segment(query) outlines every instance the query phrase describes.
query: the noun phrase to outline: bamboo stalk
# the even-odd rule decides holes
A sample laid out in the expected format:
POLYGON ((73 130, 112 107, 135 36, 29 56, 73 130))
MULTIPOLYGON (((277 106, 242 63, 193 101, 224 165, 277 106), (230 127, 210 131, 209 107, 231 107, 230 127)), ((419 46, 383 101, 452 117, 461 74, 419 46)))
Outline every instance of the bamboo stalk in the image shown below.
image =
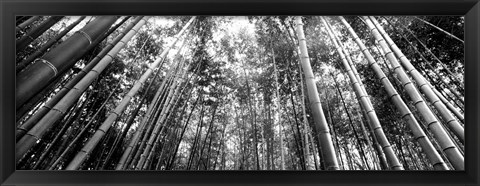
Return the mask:
POLYGON ((315 78, 310 64, 310 60, 308 55, 306 41, 305 36, 303 30, 303 24, 300 16, 295 17, 295 21, 297 29, 297 36, 299 41, 299 45, 301 54, 301 62, 305 77, 305 81, 307 86, 307 91, 309 96, 310 104, 313 114, 317 132, 319 138, 323 156, 324 157, 327 170, 339 170, 338 163, 336 156, 327 122, 325 118, 324 114, 318 94, 317 88, 315 82, 315 78))

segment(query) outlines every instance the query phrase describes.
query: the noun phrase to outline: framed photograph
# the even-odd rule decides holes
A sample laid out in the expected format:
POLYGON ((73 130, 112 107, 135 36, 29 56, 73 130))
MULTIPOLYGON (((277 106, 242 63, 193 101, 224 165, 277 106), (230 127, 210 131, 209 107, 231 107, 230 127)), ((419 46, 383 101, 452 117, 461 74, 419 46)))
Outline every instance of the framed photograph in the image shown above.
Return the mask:
POLYGON ((14 1, 1 3, 1 109, 0 184, 5 185, 100 184, 113 185, 194 185, 198 184, 245 185, 372 185, 478 185, 478 179, 478 103, 478 61, 480 5, 478 1, 361 1, 228 1, 126 1, 88 2, 71 0, 49 2, 14 1))

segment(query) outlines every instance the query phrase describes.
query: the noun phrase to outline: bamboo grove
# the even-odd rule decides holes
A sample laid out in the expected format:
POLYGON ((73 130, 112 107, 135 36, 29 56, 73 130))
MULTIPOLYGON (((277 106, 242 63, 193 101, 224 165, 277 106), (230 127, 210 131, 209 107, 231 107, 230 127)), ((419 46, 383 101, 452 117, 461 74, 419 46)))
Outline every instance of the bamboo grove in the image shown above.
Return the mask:
POLYGON ((199 16, 16 16, 16 153, 17 169, 28 170, 464 170, 464 112, 464 100, 463 17, 449 16, 319 16, 221 17, 199 16))

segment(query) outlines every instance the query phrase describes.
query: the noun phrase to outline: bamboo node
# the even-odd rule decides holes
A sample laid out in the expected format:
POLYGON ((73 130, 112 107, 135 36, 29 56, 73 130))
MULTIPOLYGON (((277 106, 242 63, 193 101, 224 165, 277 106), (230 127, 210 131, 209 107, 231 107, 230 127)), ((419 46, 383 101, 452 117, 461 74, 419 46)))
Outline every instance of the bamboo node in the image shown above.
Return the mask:
POLYGON ((432 105, 434 105, 439 102, 441 101, 438 99, 437 100, 432 102, 432 105))
POLYGON ((426 138, 426 136, 424 135, 422 136, 414 137, 414 140, 418 141, 420 138, 426 138))
POLYGON ((24 132, 28 132, 27 129, 23 128, 25 126, 20 126, 17 128, 17 132, 19 130, 24 132))
POLYGON ((400 68, 400 67, 401 66, 398 65, 394 66, 392 70, 395 72, 396 70, 400 68))
POLYGON ((32 137, 37 141, 41 140, 41 139, 34 135, 29 133, 26 133, 28 134, 24 134, 32 137))
MULTIPOLYGON (((413 68, 407 71, 408 74, 411 74, 412 71, 416 70, 413 68)), ((402 56, 402 57, 405 57, 405 56, 402 56)), ((401 58, 401 57, 400 58, 401 58)))
POLYGON ((380 78, 380 81, 382 81, 382 80, 387 78, 388 77, 384 76, 380 78))
POLYGON ((383 128, 380 126, 378 126, 374 128, 373 127, 373 131, 377 130, 381 130, 383 128))
MULTIPOLYGON (((386 52, 385 55, 386 56, 393 53, 390 49, 389 51, 386 52)), ((382 40, 383 40, 383 39, 382 38, 382 40)))
POLYGON ((84 36, 85 36, 85 38, 89 41, 89 45, 92 44, 92 39, 87 33, 82 30, 78 30, 80 31, 76 31, 78 32, 84 36))
POLYGON ((419 101, 414 102, 414 105, 416 105, 421 102, 423 102, 423 100, 419 100, 419 101))
POLYGON ((447 147, 443 149, 444 153, 446 150, 452 149, 456 149, 456 147, 454 146, 449 146, 451 147, 447 147))
POLYGON ((328 130, 321 130, 317 132, 320 133, 330 134, 330 131, 328 130))
POLYGON ((58 73, 58 71, 56 67, 50 62, 44 59, 38 58, 34 61, 35 64, 38 60, 39 61, 45 64, 49 67, 54 71, 54 75, 55 77, 58 73))
MULTIPOLYGON (((109 51, 106 55, 105 53, 105 56, 109 56, 112 60, 114 59, 114 55, 112 55, 109 51)), ((119 42, 120 42, 120 41, 119 40, 119 42)))
POLYGON ((399 167, 403 169, 403 166, 401 165, 393 165, 392 168, 393 170, 395 167, 399 167))
POLYGON ((407 116, 412 114, 413 113, 409 112, 407 113, 400 117, 402 118, 402 119, 407 116))
POLYGON ((457 120, 454 119, 452 119, 446 122, 448 125, 449 123, 457 120))
POLYGON ((413 83, 410 81, 409 81, 404 84, 403 85, 404 88, 408 85, 413 83))
POLYGON ((439 165, 443 167, 446 166, 444 162, 436 162, 438 163, 434 163, 433 166, 436 167, 434 166, 439 165))
POLYGON ((430 125, 437 123, 436 119, 435 121, 433 121, 427 124, 427 127, 430 128, 430 125))
POLYGON ((425 86, 429 84, 425 83, 421 85, 419 85, 420 90, 423 86, 425 86))
POLYGON ((60 110, 55 107, 54 106, 51 110, 59 112, 63 115, 64 114, 66 114, 64 112, 60 110))
POLYGON ((106 133, 106 131, 105 131, 99 127, 97 130, 103 132, 105 135, 106 133))
MULTIPOLYGON (((391 145, 389 143, 388 145, 382 146, 382 149, 391 148, 391 145)), ((394 165, 394 167, 395 167, 395 166, 394 165)))

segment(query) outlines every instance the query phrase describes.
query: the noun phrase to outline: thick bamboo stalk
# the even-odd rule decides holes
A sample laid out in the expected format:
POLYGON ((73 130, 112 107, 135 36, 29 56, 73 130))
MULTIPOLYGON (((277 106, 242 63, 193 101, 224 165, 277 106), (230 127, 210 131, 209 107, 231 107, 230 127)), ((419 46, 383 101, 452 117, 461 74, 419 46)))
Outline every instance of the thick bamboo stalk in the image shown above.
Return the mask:
POLYGON ((36 27, 31 30, 25 35, 20 38, 21 39, 16 40, 16 50, 17 52, 22 50, 26 48, 28 45, 29 44, 41 35, 47 30, 63 18, 65 16, 52 16, 40 25, 36 27))
POLYGON ((42 45, 40 49, 36 50, 35 53, 34 53, 30 55, 25 59, 17 64, 16 69, 17 73, 21 71, 23 69, 38 57, 46 51, 54 44, 56 43, 64 36, 70 31, 83 20, 86 16, 82 16, 74 22, 67 27, 65 28, 53 38, 51 39, 46 43, 42 45))
MULTIPOLYGON (((142 16, 138 17, 130 24, 109 44, 94 58, 77 74, 69 82, 65 84, 59 92, 49 100, 33 115, 29 119, 24 122, 18 127, 17 126, 16 139, 17 141, 22 137, 41 119, 75 86, 78 82, 97 65, 104 56, 125 36, 142 18, 142 16)), ((124 19, 122 22, 126 21, 128 19, 124 19)), ((117 26, 121 25, 123 23, 119 23, 117 26)))
MULTIPOLYGON (((378 30, 377 30, 372 22, 366 17, 365 18, 367 25, 371 30, 376 40, 377 40, 384 51, 388 60, 393 67, 394 71, 401 82, 406 91, 414 103, 415 107, 419 110, 424 119, 427 123, 427 127, 435 134, 435 137, 451 162, 457 170, 464 170, 464 158, 454 144, 452 140, 448 136, 448 135, 427 105, 416 88, 399 63, 378 30)), ((433 165, 437 164, 436 162, 432 162, 433 165)), ((404 114, 401 115, 405 116, 404 114)))
POLYGON ((175 45, 179 37, 183 35, 183 34, 195 19, 193 16, 190 20, 175 37, 175 39, 160 56, 160 57, 151 64, 148 70, 144 73, 127 94, 120 103, 115 109, 107 118, 102 124, 99 129, 95 132, 94 136, 88 141, 82 149, 74 158, 65 169, 69 170, 74 170, 78 169, 95 147, 111 126, 112 124, 126 107, 130 101, 133 96, 138 92, 142 85, 151 74, 154 68, 156 68, 161 61, 166 57, 168 49, 175 45))
MULTIPOLYGON (((413 78, 417 84, 420 90, 424 93, 431 103, 439 112, 441 116, 445 121, 448 127, 459 139, 463 144, 465 140, 464 135, 464 129, 457 120, 447 108, 434 92, 428 84, 424 77, 419 73, 394 42, 388 35, 383 28, 374 17, 371 16, 369 17, 376 29, 383 37, 386 42, 398 57, 403 65, 405 69, 413 78)), ((367 25, 369 22, 367 20, 367 25)))
POLYGON ((48 82, 64 72, 75 64, 77 58, 81 57, 87 52, 87 48, 109 28, 115 21, 117 17, 113 16, 108 16, 104 17, 100 17, 96 19, 77 32, 68 39, 49 51, 41 58, 35 60, 35 62, 17 75, 16 94, 16 107, 17 109, 33 96, 41 90, 48 82))
POLYGON ((327 122, 324 115, 320 100, 318 94, 317 88, 315 82, 315 78, 310 64, 310 60, 308 55, 306 41, 305 36, 303 30, 303 24, 300 16, 295 17, 295 21, 297 29, 297 35, 299 42, 301 61, 303 71, 304 69, 305 81, 307 86, 307 90, 309 97, 311 110, 312 110, 318 137, 319 138, 323 156, 325 160, 326 170, 339 170, 338 163, 336 156, 327 122))
POLYGON ((136 24, 134 28, 124 36, 120 42, 90 71, 87 75, 64 96, 42 119, 17 142, 16 149, 16 156, 17 162, 25 153, 25 152, 33 146, 37 140, 42 138, 43 136, 61 117, 81 95, 88 87, 99 75, 113 60, 113 56, 115 56, 126 44, 138 31, 143 24, 147 21, 143 20, 136 24))

